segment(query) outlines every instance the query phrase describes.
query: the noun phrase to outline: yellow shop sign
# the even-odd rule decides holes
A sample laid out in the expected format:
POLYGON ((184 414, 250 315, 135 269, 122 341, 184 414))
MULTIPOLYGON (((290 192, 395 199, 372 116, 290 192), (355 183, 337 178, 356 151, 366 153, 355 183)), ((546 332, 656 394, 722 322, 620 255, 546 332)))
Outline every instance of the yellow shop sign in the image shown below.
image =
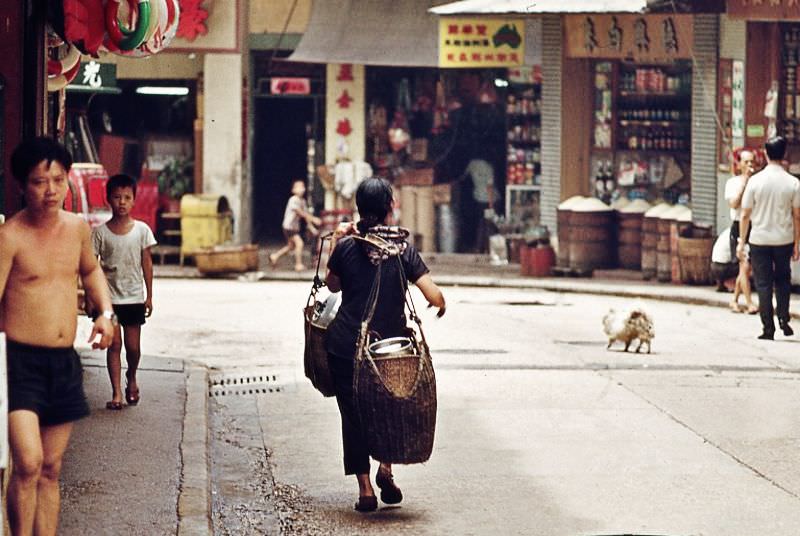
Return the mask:
POLYGON ((439 25, 439 66, 448 68, 501 67, 514 67, 523 65, 524 55, 524 43, 525 25, 523 19, 489 19, 441 18, 439 25))

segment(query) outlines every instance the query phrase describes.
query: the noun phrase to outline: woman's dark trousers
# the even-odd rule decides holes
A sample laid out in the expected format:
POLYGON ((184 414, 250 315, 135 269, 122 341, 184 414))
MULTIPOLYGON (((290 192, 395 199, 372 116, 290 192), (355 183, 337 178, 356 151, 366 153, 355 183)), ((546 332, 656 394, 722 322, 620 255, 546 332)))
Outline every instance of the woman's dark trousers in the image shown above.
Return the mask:
POLYGON ((759 301, 760 315, 764 334, 773 334, 775 330, 772 299, 773 287, 775 292, 776 311, 779 322, 782 325, 789 322, 789 307, 791 284, 791 267, 790 262, 793 251, 793 244, 777 246, 762 246, 750 244, 750 254, 759 301))
POLYGON ((342 423, 342 434, 344 458, 344 469, 346 475, 357 474, 368 474, 370 470, 370 462, 366 439, 362 431, 358 414, 356 410, 353 386, 354 362, 352 358, 341 358, 329 353, 329 363, 335 386, 337 403, 340 411, 342 423))

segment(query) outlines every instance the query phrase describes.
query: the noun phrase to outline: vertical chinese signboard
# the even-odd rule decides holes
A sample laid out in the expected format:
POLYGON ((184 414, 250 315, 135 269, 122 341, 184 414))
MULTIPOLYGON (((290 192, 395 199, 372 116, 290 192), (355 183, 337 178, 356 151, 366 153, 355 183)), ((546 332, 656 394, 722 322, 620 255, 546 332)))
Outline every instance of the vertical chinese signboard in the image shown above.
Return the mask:
POLYGON ((588 14, 566 16, 567 56, 575 58, 622 59, 644 62, 667 62, 679 59, 690 59, 692 55, 693 41, 693 21, 691 15, 600 15, 588 14))
POLYGON ((745 145, 745 97, 744 62, 740 60, 734 60, 732 63, 732 98, 731 121, 731 133, 733 148, 745 145))
POLYGON ((365 70, 363 65, 345 64, 327 64, 326 78, 326 163, 331 164, 340 160, 363 161, 365 157, 366 132, 365 127, 365 70))
POLYGON ((439 28, 439 66, 449 68, 502 67, 520 67, 524 61, 524 48, 525 22, 521 19, 485 19, 441 18, 439 28))

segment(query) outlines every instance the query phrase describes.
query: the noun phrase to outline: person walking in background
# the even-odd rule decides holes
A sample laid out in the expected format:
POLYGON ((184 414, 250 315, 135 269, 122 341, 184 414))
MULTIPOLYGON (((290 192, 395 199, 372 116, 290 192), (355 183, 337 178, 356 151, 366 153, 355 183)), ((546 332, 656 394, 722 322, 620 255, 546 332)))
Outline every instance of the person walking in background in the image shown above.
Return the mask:
POLYGON ((280 258, 288 252, 293 251, 295 259, 294 271, 303 271, 305 267, 302 262, 304 244, 301 234, 301 219, 307 223, 309 229, 313 234, 315 227, 321 225, 321 220, 308 212, 307 204, 304 196, 306 191, 305 184, 303 180, 295 180, 292 185, 291 196, 287 203, 282 224, 283 232, 287 242, 283 248, 269 255, 269 262, 274 267, 280 258))
POLYGON ((83 219, 62 209, 68 190, 68 174, 72 161, 66 149, 54 140, 42 137, 22 142, 11 156, 11 169, 23 192, 26 207, 0 226, 0 328, 7 335, 8 437, 13 465, 8 490, 8 518, 12 534, 49 536, 57 533, 60 500, 59 481, 63 456, 67 448, 74 422, 88 415, 89 409, 84 392, 81 360, 73 347, 77 325, 77 282, 80 277, 87 295, 102 311, 95 320, 89 340, 94 348, 106 349, 112 340, 114 318, 107 284, 92 250, 90 228, 83 219))
POLYGON ((125 399, 128 405, 137 405, 141 396, 136 376, 141 356, 140 345, 141 327, 153 311, 153 266, 150 248, 157 243, 148 225, 131 217, 136 197, 136 182, 131 176, 119 174, 110 178, 106 186, 106 195, 112 210, 112 219, 93 230, 92 239, 94 247, 107 278, 114 310, 120 322, 115 326, 113 342, 107 351, 107 367, 112 389, 112 399, 105 405, 109 410, 122 410, 121 365, 121 355, 123 339, 127 361, 125 399))
MULTIPOLYGON (((740 224, 741 202, 746 187, 755 170, 755 152, 747 150, 742 150, 734 162, 734 166, 738 167, 739 174, 727 180, 725 187, 725 198, 730 208, 731 223, 730 232, 730 248, 732 259, 738 258, 736 252, 740 233, 740 224)), ((758 308, 752 303, 750 279, 751 269, 748 251, 739 260, 739 269, 735 284, 734 295, 729 305, 730 309, 734 312, 740 312, 745 311, 750 314, 758 313, 758 308), (740 293, 745 299, 745 309, 739 308, 738 299, 740 293)), ((743 241, 747 244, 747 236, 743 241)))
POLYGON ((786 140, 779 136, 768 139, 765 145, 768 164, 764 169, 750 178, 741 201, 741 233, 737 247, 737 255, 741 260, 745 254, 745 237, 749 236, 750 253, 759 300, 762 328, 760 339, 773 340, 775 331, 772 297, 774 288, 779 325, 785 336, 794 335, 789 322, 790 281, 791 275, 790 260, 800 258, 800 181, 782 168, 781 163, 785 155, 786 140))

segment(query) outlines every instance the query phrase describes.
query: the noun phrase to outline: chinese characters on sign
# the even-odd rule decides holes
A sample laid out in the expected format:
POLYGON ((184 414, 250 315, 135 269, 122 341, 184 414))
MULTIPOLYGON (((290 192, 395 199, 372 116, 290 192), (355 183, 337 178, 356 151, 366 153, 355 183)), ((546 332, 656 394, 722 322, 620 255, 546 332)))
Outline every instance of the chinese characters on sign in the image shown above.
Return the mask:
POLYGON ((353 161, 363 160, 365 151, 364 100, 364 66, 351 64, 328 64, 326 80, 326 141, 326 161, 332 164, 344 158, 353 161))
POLYGON ((693 23, 690 15, 591 15, 566 15, 567 49, 567 57, 580 58, 625 59, 637 61, 667 61, 690 58, 693 44, 693 23))
POLYGON ((498 19, 484 20, 440 18, 439 35, 440 67, 511 67, 523 65, 524 57, 524 35, 525 24, 523 20, 498 19))
POLYGON ((731 112, 732 122, 732 142, 734 147, 743 146, 745 139, 744 117, 745 113, 744 80, 744 62, 740 60, 734 60, 732 63, 732 108, 731 112))

